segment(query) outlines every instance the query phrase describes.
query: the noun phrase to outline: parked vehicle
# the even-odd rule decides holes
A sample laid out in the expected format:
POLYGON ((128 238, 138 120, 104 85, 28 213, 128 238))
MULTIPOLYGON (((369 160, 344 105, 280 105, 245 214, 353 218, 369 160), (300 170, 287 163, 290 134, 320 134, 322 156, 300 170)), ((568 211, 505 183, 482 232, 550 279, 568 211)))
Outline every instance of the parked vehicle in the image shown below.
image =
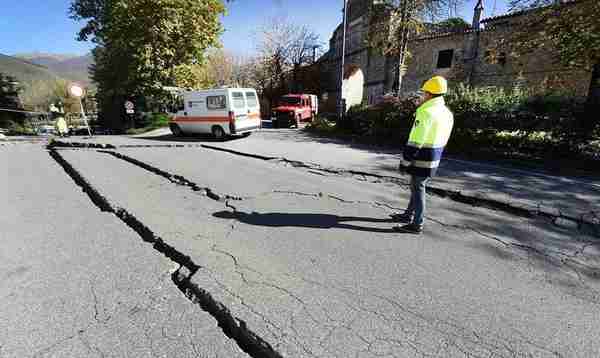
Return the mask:
POLYGON ((230 135, 248 134, 261 128, 260 104, 255 90, 248 88, 224 88, 211 90, 183 92, 182 97, 182 102, 176 114, 172 116, 169 125, 172 132, 176 137, 186 134, 212 134, 215 138, 220 139, 230 135))
POLYGON ((312 122, 318 113, 318 98, 316 95, 304 94, 289 94, 280 98, 278 106, 273 109, 271 117, 273 127, 278 128, 295 126, 298 127, 301 122, 312 122))

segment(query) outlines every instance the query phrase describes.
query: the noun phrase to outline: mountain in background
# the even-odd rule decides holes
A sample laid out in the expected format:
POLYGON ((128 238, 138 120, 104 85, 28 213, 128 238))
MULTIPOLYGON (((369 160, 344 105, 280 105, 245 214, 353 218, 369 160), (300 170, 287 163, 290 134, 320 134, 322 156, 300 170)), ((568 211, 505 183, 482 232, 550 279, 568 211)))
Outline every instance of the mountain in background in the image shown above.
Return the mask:
POLYGON ((90 81, 88 73, 88 68, 91 63, 91 56, 47 55, 40 54, 25 56, 27 59, 0 54, 0 71, 3 75, 13 77, 18 83, 20 102, 24 109, 31 111, 47 111, 51 103, 61 102, 66 104, 67 90, 71 82, 78 82, 89 88, 90 81))
POLYGON ((45 67, 60 77, 70 80, 78 82, 84 85, 89 85, 91 81, 89 74, 89 68, 93 63, 93 58, 91 54, 84 55, 84 56, 65 54, 31 53, 27 54, 19 54, 14 56, 20 58, 34 64, 40 65, 45 67))
POLYGON ((0 73, 13 77, 18 81, 24 83, 41 80, 42 81, 56 81, 59 77, 55 73, 46 67, 17 58, 1 54, 0 55, 0 73))

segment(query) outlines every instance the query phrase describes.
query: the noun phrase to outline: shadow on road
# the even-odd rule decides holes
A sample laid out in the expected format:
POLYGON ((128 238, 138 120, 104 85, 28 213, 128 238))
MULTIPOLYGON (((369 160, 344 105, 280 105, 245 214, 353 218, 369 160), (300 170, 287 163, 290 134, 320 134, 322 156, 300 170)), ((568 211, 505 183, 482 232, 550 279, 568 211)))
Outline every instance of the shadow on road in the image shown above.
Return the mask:
POLYGON ((393 223, 392 219, 381 219, 361 217, 356 217, 340 216, 329 214, 291 213, 260 213, 254 212, 250 213, 225 211, 221 211, 213 214, 214 217, 225 219, 234 219, 245 224, 258 226, 275 227, 297 227, 321 229, 327 229, 336 228, 379 233, 395 233, 391 227, 387 229, 372 227, 367 227, 349 224, 345 223, 347 222, 393 223))

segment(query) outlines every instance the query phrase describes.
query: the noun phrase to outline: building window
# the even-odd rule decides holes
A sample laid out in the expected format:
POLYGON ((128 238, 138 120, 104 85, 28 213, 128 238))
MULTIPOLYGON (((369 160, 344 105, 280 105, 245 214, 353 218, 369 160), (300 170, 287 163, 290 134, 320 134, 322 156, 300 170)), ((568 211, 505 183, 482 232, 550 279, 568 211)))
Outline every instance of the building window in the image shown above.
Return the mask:
POLYGON ((453 49, 448 49, 450 50, 445 50, 439 51, 438 55, 437 68, 450 68, 452 65, 452 63, 454 51, 453 49))

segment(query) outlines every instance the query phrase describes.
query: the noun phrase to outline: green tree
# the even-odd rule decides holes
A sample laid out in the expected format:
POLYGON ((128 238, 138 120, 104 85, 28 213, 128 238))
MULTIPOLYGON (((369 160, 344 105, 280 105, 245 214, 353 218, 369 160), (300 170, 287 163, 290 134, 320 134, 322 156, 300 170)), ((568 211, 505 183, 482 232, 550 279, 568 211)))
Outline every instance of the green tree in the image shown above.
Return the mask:
POLYGON ((565 2, 558 2, 554 0, 511 0, 510 4, 513 10, 534 10, 529 12, 527 20, 520 29, 515 29, 514 36, 511 41, 517 54, 534 50, 541 47, 549 47, 557 49, 554 60, 568 67, 575 67, 588 69, 592 71, 592 79, 589 87, 588 100, 588 105, 596 108, 600 107, 600 20, 600 2, 596 0, 584 0, 565 2))
POLYGON ((516 54, 532 51, 538 48, 552 48, 557 50, 554 54, 554 60, 567 67, 586 69, 592 72, 584 112, 574 118, 570 132, 570 140, 572 147, 600 136, 600 89, 600 20, 600 2, 596 0, 563 1, 549 0, 511 0, 510 4, 513 10, 528 10, 527 20, 519 29, 515 29, 513 37, 510 41, 516 54))
POLYGON ((7 109, 11 109, 16 110, 20 108, 19 97, 19 90, 18 83, 15 78, 0 73, 0 108, 7 109))
MULTIPOLYGON (((19 94, 19 89, 18 84, 14 78, 0 73, 0 109, 11 110, 16 110, 20 109, 19 94)), ((0 127, 6 127, 13 121, 20 121, 23 119, 23 115, 18 113, 0 110, 0 127)))
POLYGON ((398 58, 397 74, 398 78, 398 95, 400 95, 405 64, 408 57, 408 44, 412 36, 424 30, 424 20, 435 20, 450 12, 464 2, 463 0, 374 0, 370 13, 368 37, 368 45, 386 56, 394 56, 398 58))
POLYGON ((462 18, 453 17, 455 18, 450 18, 435 24, 435 28, 439 31, 445 31, 449 32, 458 31, 463 31, 468 29, 472 26, 462 18))
POLYGON ((192 70, 193 65, 202 63, 205 51, 209 48, 218 45, 218 38, 223 30, 218 17, 226 11, 222 0, 73 0, 70 10, 71 17, 77 21, 87 21, 77 37, 80 41, 90 40, 98 45, 93 52, 95 64, 92 68, 92 77, 98 87, 97 99, 100 107, 101 116, 104 120, 111 119, 112 127, 122 125, 123 111, 123 103, 126 99, 144 96, 158 96, 162 94, 162 87, 176 84, 182 71, 192 70))

